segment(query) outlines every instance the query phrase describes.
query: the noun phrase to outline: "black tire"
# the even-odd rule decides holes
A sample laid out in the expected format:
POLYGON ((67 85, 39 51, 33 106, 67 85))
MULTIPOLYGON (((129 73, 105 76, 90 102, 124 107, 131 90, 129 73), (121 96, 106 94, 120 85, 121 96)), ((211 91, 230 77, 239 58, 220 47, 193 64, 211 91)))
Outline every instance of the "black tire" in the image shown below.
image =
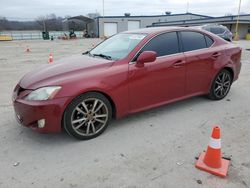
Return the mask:
POLYGON ((64 113, 63 120, 63 126, 67 133, 72 136, 78 139, 82 140, 86 140, 94 138, 98 136, 104 132, 108 125, 112 117, 112 108, 110 103, 108 99, 103 95, 99 93, 95 92, 88 92, 77 97, 69 104, 64 113))
POLYGON ((228 93, 230 90, 233 79, 232 73, 225 69, 223 69, 218 73, 213 81, 208 98, 212 99, 213 100, 220 100, 224 98, 228 93), (224 78, 224 82, 223 80, 224 78))

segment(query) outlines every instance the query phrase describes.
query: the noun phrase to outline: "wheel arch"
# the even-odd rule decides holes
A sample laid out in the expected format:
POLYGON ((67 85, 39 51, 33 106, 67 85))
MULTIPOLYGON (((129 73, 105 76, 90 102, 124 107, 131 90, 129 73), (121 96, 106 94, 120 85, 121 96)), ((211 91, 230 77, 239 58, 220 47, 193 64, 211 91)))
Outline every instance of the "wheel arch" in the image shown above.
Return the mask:
POLYGON ((105 92, 97 90, 90 90, 92 91, 88 91, 83 93, 82 94, 90 92, 94 92, 99 93, 103 95, 107 98, 111 105, 112 109, 112 118, 114 118, 115 120, 116 116, 116 106, 114 101, 110 95, 109 95, 105 92))
POLYGON ((230 89, 230 86, 232 84, 234 77, 234 72, 232 68, 230 67, 222 67, 217 73, 211 83, 210 88, 208 95, 208 99, 209 98, 213 100, 218 100, 222 99, 226 96, 230 89), (215 95, 212 90, 213 88, 213 86, 218 76, 222 71, 227 72, 229 72, 226 74, 231 74, 228 76, 230 76, 232 80, 231 84, 228 86, 226 93, 222 94, 224 96, 215 96, 215 95))
MULTIPOLYGON (((112 118, 114 118, 115 119, 117 114, 117 110, 116 105, 114 101, 110 95, 103 91, 101 91, 97 89, 92 89, 88 90, 82 91, 75 95, 76 96, 72 98, 71 101, 69 101, 64 110, 64 111, 63 115, 64 114, 69 104, 71 104, 72 101, 78 97, 83 94, 92 92, 99 93, 106 97, 110 103, 112 108, 112 118)), ((63 121, 63 116, 62 119, 63 121)))
POLYGON ((218 70, 211 80, 209 87, 210 89, 212 86, 213 82, 216 77, 222 70, 226 70, 230 72, 232 76, 232 82, 234 79, 234 72, 232 67, 225 66, 227 67, 222 67, 222 68, 218 70))
POLYGON ((234 80, 234 72, 232 68, 230 67, 226 67, 222 68, 219 72, 224 69, 225 70, 229 71, 232 77, 232 80, 234 80))
POLYGON ((112 110, 112 118, 115 119, 116 117, 117 112, 116 111, 116 106, 113 99, 112 99, 110 95, 109 95, 105 92, 97 90, 90 90, 82 92, 81 93, 77 95, 73 98, 72 99, 72 100, 68 102, 63 112, 61 119, 61 130, 64 129, 67 133, 68 131, 64 128, 64 124, 65 118, 64 120, 65 114, 65 113, 69 105, 69 103, 70 105, 72 101, 78 97, 83 94, 92 92, 99 93, 106 97, 109 102, 110 102, 112 110))

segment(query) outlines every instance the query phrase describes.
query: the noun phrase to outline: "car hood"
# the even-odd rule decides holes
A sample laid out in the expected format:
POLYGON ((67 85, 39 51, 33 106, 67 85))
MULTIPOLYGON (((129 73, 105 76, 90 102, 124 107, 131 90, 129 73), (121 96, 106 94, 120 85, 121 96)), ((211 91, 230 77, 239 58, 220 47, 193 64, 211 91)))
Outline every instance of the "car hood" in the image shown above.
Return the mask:
POLYGON ((41 67, 28 73, 20 80, 19 84, 21 88, 28 89, 36 89, 40 87, 54 85, 61 85, 65 80, 69 81, 73 79, 77 79, 78 76, 83 76, 85 75, 98 73, 100 69, 106 69, 112 65, 112 61, 96 57, 91 57, 87 55, 76 55, 70 57, 61 59, 57 61, 53 62, 53 64, 48 64, 41 67))

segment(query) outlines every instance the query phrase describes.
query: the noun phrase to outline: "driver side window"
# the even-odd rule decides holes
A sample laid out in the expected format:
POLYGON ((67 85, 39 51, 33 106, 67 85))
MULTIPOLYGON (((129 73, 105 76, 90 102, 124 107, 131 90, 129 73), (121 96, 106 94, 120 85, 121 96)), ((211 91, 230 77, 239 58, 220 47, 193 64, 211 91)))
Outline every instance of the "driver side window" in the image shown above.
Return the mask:
POLYGON ((150 40, 142 49, 139 54, 143 52, 144 51, 154 51, 157 53, 157 57, 179 53, 179 47, 177 33, 175 32, 171 32, 167 33, 161 34, 150 40))

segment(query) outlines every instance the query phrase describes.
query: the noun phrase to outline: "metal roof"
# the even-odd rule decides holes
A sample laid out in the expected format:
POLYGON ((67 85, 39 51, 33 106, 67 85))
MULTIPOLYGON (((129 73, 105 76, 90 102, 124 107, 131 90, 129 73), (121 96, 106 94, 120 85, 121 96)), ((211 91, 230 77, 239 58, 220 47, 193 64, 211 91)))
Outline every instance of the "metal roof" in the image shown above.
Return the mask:
POLYGON ((167 17, 176 16, 191 15, 198 16, 206 18, 213 18, 213 17, 205 15, 196 14, 190 13, 183 13, 179 14, 172 14, 168 15, 164 14, 165 15, 149 15, 133 16, 100 16, 95 18, 143 18, 158 17, 167 17))
POLYGON ((67 18, 68 21, 80 20, 85 22, 88 23, 95 21, 94 20, 94 19, 81 15, 73 17, 70 18, 67 18))
MULTIPOLYGON (((209 23, 219 23, 228 24, 232 24, 236 23, 237 17, 237 16, 233 15, 235 16, 228 16, 216 17, 210 18, 192 19, 188 19, 175 21, 163 22, 158 22, 152 23, 152 26, 167 26, 184 25, 193 25, 209 23)), ((246 14, 244 15, 240 15, 239 23, 243 23, 247 24, 250 23, 250 14, 246 14)))

